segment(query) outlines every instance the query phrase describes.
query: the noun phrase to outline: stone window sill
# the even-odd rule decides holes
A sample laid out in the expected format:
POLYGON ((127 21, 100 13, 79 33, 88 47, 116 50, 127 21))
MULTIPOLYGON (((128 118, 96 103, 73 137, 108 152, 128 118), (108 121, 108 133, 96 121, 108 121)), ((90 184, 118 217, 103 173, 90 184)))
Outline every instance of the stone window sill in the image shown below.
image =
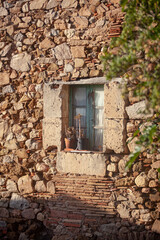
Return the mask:
POLYGON ((81 150, 69 149, 64 149, 63 152, 77 153, 78 154, 79 153, 84 154, 82 153, 87 154, 104 154, 104 152, 100 151, 85 150, 81 150))
POLYGON ((106 175, 106 164, 107 157, 105 153, 99 152, 81 151, 76 152, 66 151, 62 150, 64 151, 61 151, 57 152, 57 161, 56 163, 57 171, 62 173, 83 174, 89 175, 104 176, 106 175))

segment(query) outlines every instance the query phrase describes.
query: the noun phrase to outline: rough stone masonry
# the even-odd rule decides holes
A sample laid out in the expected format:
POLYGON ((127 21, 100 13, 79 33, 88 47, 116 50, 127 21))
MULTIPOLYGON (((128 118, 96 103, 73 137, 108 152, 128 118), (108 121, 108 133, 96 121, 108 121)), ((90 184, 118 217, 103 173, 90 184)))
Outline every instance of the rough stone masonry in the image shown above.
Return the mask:
MULTIPOLYGON (((115 88, 115 83, 105 84, 105 95, 108 100, 104 105, 106 117, 104 124, 106 129, 105 146, 103 156, 86 156, 89 161, 96 161, 96 167, 99 171, 97 161, 105 159, 105 169, 101 177, 96 171, 92 162, 86 173, 82 168, 80 172, 73 172, 72 165, 66 172, 62 172, 57 167, 57 148, 61 143, 62 139, 60 135, 56 145, 45 148, 42 142, 43 133, 42 122, 46 109, 43 108, 43 88, 45 84, 49 84, 54 92, 60 90, 60 84, 93 78, 99 78, 103 76, 103 69, 100 60, 104 46, 108 46, 111 38, 120 35, 124 16, 119 5, 119 0, 23 0, 19 1, 11 0, 0 0, 0 238, 12 240, 50 239, 54 240, 79 239, 123 239, 130 240, 139 239, 160 240, 160 195, 158 189, 159 185, 157 168, 160 167, 160 155, 144 153, 128 172, 125 171, 125 164, 128 160, 128 156, 136 144, 134 139, 125 149, 119 142, 115 136, 115 128, 119 131, 120 141, 125 142, 133 136, 133 132, 141 125, 141 130, 147 124, 146 120, 147 116, 141 113, 145 106, 145 102, 141 102, 130 92, 127 100, 122 105, 120 91, 115 88), (117 109, 123 109, 123 117, 117 109)), ((59 162, 63 165, 64 161, 81 159, 81 153, 77 154, 74 159, 74 155, 58 150, 59 162)), ((56 118, 58 113, 53 107, 52 111, 55 126, 62 126, 61 117, 56 118)), ((59 95, 63 97, 63 90, 59 95)), ((82 156, 84 162, 86 157, 82 156)))

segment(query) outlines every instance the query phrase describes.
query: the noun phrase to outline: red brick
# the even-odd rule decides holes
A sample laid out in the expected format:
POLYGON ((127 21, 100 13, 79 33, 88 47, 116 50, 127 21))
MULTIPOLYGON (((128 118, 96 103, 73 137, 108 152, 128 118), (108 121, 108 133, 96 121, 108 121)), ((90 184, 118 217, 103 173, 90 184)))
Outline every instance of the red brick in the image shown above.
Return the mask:
POLYGON ((48 219, 43 221, 43 223, 46 227, 50 227, 52 225, 58 224, 59 223, 59 219, 54 218, 52 219, 48 219))
POLYGON ((51 210, 51 212, 50 216, 53 217, 63 218, 67 218, 67 211, 51 210))
POLYGON ((63 225, 67 227, 75 227, 80 228, 81 226, 81 224, 68 222, 64 222, 63 225))
POLYGON ((69 215, 68 213, 68 218, 72 219, 76 219, 81 220, 85 217, 81 214, 79 214, 73 213, 75 214, 70 213, 69 215))
POLYGON ((95 222, 96 222, 96 219, 86 218, 84 222, 86 223, 95 222))

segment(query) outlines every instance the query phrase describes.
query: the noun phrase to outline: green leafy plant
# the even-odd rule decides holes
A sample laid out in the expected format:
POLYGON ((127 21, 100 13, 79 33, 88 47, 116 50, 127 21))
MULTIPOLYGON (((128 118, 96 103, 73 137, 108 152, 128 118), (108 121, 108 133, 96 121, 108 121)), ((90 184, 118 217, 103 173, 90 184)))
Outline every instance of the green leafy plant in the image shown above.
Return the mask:
POLYGON ((110 46, 106 46, 104 50, 104 55, 102 56, 102 60, 106 77, 108 80, 117 77, 122 77, 126 85, 126 95, 131 91, 139 100, 143 100, 147 103, 146 112, 151 110, 154 112, 153 117, 148 120, 150 124, 142 131, 138 130, 134 133, 133 138, 137 137, 136 148, 130 155, 130 159, 126 166, 127 168, 132 166, 133 162, 138 158, 143 151, 152 152, 160 152, 160 124, 159 120, 160 114, 160 0, 121 0, 122 9, 125 13, 125 18, 121 35, 117 38, 115 38, 111 41, 110 46))
POLYGON ((68 127, 65 131, 65 137, 69 139, 75 139, 76 137, 76 131, 74 127, 68 127))

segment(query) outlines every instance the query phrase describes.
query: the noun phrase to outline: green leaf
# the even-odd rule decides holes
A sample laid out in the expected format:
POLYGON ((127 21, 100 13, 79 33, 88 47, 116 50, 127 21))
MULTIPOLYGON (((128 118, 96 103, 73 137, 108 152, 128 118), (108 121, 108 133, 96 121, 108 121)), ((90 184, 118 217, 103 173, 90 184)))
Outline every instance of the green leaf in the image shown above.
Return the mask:
POLYGON ((137 151, 139 152, 135 152, 130 155, 130 159, 126 164, 125 168, 127 171, 130 167, 131 169, 131 167, 134 162, 139 156, 141 152, 142 151, 137 151))

